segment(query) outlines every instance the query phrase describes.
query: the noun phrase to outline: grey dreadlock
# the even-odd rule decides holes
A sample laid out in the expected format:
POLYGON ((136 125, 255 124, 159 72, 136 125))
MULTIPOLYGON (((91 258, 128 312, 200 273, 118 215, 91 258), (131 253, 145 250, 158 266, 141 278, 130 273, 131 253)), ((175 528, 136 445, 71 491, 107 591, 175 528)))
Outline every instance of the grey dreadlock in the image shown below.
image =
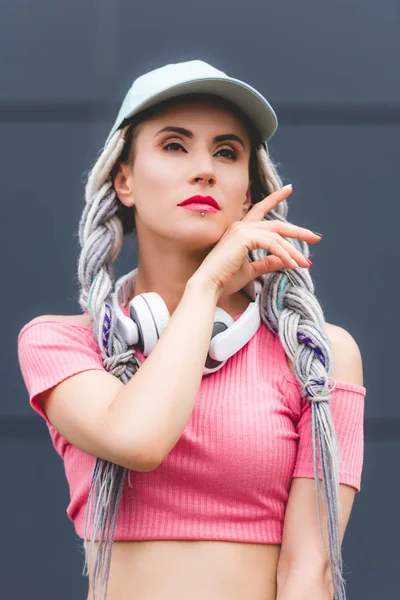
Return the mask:
MULTIPOLYGON (((318 498, 320 494, 317 459, 317 437, 321 462, 323 493, 327 510, 330 566, 334 591, 336 600, 346 600, 345 583, 343 578, 339 524, 339 475, 340 453, 329 404, 332 389, 329 385, 332 358, 329 340, 324 329, 324 317, 322 309, 314 294, 314 286, 308 269, 298 268, 293 270, 285 268, 262 276, 263 286, 260 301, 261 320, 278 336, 287 355, 293 362, 295 374, 312 409, 312 434, 317 505, 321 536, 324 542, 318 498)), ((118 211, 118 200, 113 186, 112 171, 119 159, 124 148, 129 125, 114 134, 104 148, 89 175, 85 192, 86 203, 79 225, 81 252, 78 263, 78 275, 81 287, 79 301, 81 308, 91 316, 94 337, 98 344, 105 369, 126 384, 139 367, 134 348, 128 346, 120 334, 111 304, 111 295, 114 282, 114 262, 120 251, 123 240, 123 226, 118 211)), ((130 486, 130 470, 96 457, 93 471, 86 511, 84 540, 85 562, 83 574, 88 575, 88 557, 92 555, 95 539, 99 537, 99 545, 93 569, 92 593, 95 600, 95 584, 99 578, 103 591, 102 600, 106 599, 111 560, 111 554, 118 510, 127 473, 130 486), (91 541, 88 545, 87 527, 92 506, 91 541)), ((262 197, 282 188, 282 183, 274 164, 263 146, 258 146, 255 153, 262 197)), ((277 219, 287 222, 288 205, 285 199, 264 218, 268 220, 277 219)), ((308 244, 300 240, 285 238, 308 258, 309 254, 308 244)), ((253 262, 266 255, 265 250, 257 249, 248 253, 253 262)))

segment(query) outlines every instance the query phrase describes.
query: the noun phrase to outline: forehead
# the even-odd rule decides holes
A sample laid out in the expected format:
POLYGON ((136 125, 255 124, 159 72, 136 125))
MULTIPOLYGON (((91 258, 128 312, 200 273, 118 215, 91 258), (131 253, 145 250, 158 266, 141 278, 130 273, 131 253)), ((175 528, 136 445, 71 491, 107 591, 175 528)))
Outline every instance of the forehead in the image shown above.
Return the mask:
POLYGON ((239 133, 247 139, 250 137, 248 127, 239 113, 235 108, 228 105, 222 100, 204 96, 199 98, 197 97, 173 100, 155 110, 154 113, 142 122, 143 127, 147 124, 152 129, 162 124, 171 125, 185 125, 194 131, 197 125, 197 129, 202 129, 207 126, 214 130, 217 129, 224 133, 239 133))

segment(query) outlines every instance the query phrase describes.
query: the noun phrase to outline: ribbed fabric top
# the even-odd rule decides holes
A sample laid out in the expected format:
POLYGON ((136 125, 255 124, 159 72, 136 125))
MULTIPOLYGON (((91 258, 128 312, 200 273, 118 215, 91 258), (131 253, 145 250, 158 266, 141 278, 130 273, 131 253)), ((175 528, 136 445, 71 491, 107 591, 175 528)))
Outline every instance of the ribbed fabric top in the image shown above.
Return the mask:
MULTIPOLYGON (((126 481, 121 500, 114 540, 153 540, 160 539, 215 540, 280 544, 282 539, 284 515, 292 477, 314 478, 311 427, 311 410, 309 404, 301 395, 301 386, 289 369, 283 347, 278 337, 262 322, 254 337, 217 372, 203 376, 192 414, 179 440, 167 457, 155 470, 148 472, 130 471, 131 488, 126 481)), ((51 317, 34 319, 21 328, 18 338, 19 365, 28 391, 30 406, 45 419, 55 449, 63 460, 70 491, 70 501, 66 510, 78 536, 84 538, 84 518, 91 477, 95 459, 72 445, 51 425, 41 407, 40 394, 70 376, 91 369, 105 370, 90 325, 84 325, 51 317)), ((331 409, 341 451, 340 482, 360 490, 364 448, 364 433, 363 422, 366 387, 349 382, 337 381, 331 397, 331 409)), ((147 359, 136 351, 141 364, 147 359)))

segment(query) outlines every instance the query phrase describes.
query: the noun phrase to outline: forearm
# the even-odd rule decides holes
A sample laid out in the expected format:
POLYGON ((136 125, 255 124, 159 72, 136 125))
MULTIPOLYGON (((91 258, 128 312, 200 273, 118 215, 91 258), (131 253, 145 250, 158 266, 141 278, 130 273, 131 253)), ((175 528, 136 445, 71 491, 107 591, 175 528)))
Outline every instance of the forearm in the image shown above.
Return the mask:
POLYGON ((136 449, 140 446, 155 458, 163 459, 178 441, 191 415, 202 378, 212 332, 215 310, 219 295, 204 284, 189 280, 181 300, 160 337, 155 347, 132 378, 121 390, 110 407, 110 416, 118 425, 115 429, 125 441, 125 447, 129 448, 129 444, 134 445, 136 449))

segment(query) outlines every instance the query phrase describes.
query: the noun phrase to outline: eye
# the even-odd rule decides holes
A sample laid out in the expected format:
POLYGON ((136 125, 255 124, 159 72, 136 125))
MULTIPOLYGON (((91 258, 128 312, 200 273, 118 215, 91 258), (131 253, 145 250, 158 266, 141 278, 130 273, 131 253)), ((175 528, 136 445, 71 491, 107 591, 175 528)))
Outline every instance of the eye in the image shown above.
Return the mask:
POLYGON ((225 152, 226 152, 230 154, 231 155, 226 157, 233 159, 231 160, 235 160, 237 159, 237 155, 235 151, 229 148, 223 148, 216 153, 225 152))
MULTIPOLYGON (((232 160, 236 160, 237 158, 237 153, 233 150, 229 148, 223 148, 216 152, 216 154, 223 152, 229 153, 224 157, 229 158, 232 160)), ((185 151, 186 153, 186 150, 184 150, 183 146, 177 142, 169 142, 169 143, 164 146, 163 145, 163 150, 167 150, 170 146, 173 151, 178 151, 179 148, 185 151)))
MULTIPOLYGON (((178 147, 183 149, 183 146, 180 144, 176 142, 171 142, 167 144, 163 147, 163 150, 167 149, 170 146, 178 146, 178 147)), ((176 149, 175 150, 176 152, 176 149)))

